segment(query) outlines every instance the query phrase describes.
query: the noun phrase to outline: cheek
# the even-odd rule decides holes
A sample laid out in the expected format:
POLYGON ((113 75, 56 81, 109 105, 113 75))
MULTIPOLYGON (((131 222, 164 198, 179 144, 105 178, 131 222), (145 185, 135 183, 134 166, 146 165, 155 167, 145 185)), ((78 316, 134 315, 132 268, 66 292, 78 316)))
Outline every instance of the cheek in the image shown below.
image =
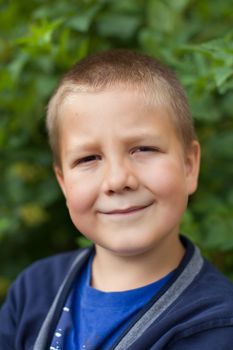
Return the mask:
POLYGON ((82 215, 94 205, 96 199, 97 193, 95 186, 93 186, 93 183, 83 183, 83 181, 79 181, 75 182, 72 182, 68 188, 66 194, 67 205, 69 209, 70 212, 77 215, 81 214, 82 215))
POLYGON ((183 169, 180 165, 175 162, 162 162, 159 164, 150 171, 145 172, 145 181, 152 191, 156 194, 166 199, 169 198, 172 202, 172 198, 177 199, 177 195, 183 197, 186 192, 185 190, 186 186, 185 178, 183 169))

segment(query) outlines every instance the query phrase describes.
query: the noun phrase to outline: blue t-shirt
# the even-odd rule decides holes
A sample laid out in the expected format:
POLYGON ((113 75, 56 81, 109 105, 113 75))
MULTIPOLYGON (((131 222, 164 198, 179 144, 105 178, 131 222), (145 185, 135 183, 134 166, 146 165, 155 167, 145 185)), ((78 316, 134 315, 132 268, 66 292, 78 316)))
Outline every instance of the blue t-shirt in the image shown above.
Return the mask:
POLYGON ((50 347, 51 350, 82 350, 104 350, 109 348, 130 323, 139 311, 166 283, 170 279, 172 272, 160 280, 146 286, 128 291, 116 292, 103 292, 90 286, 91 276, 91 269, 93 257, 91 257, 81 275, 77 281, 72 292, 69 296, 65 305, 50 347))

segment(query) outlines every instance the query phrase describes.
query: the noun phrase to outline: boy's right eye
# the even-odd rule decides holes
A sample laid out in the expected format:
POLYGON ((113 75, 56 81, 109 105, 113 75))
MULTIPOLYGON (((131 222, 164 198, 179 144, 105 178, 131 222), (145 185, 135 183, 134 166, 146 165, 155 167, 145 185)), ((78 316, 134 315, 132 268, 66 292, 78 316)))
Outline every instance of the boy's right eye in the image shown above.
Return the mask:
POLYGON ((93 161, 99 160, 100 158, 100 156, 96 155, 90 155, 79 159, 75 162, 77 166, 78 165, 92 162, 93 161))

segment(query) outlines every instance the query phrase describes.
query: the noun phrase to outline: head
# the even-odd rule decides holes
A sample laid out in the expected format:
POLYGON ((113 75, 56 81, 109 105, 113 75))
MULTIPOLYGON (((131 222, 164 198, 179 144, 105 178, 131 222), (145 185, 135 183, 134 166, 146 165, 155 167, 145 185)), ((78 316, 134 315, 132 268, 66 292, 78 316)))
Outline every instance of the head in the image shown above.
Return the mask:
POLYGON ((112 89, 117 86, 124 90, 130 88, 138 91, 145 99, 145 103, 155 105, 165 105, 170 111, 171 121, 174 125, 178 134, 184 150, 187 150, 196 136, 186 94, 182 86, 172 71, 168 67, 157 60, 144 54, 127 50, 111 50, 94 54, 80 61, 71 68, 62 78, 57 88, 48 105, 47 120, 47 127, 50 145, 54 156, 54 161, 56 165, 60 165, 60 142, 61 138, 59 133, 61 120, 60 109, 63 103, 70 94, 77 92, 97 92, 112 89))
POLYGON ((174 243, 178 236, 180 219, 187 205, 188 196, 196 190, 199 166, 199 145, 196 139, 186 97, 183 89, 173 73, 162 64, 142 54, 122 50, 96 54, 78 63, 64 77, 49 104, 47 122, 51 144, 54 154, 56 176, 66 199, 71 218, 77 228, 98 246, 118 254, 129 255, 141 254, 157 247, 159 241, 174 250, 174 243))

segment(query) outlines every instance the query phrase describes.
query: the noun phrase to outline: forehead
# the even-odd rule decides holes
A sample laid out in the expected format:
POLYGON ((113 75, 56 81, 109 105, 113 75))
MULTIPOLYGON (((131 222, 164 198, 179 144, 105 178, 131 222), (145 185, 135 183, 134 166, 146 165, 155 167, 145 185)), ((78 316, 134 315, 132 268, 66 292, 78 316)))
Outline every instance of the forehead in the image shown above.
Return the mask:
POLYGON ((82 121, 82 123, 87 124, 95 120, 95 123, 99 122, 103 122, 104 119, 110 119, 112 124, 117 125, 125 125, 135 123, 144 124, 151 119, 155 121, 157 119, 153 117, 160 113, 165 122, 174 125, 174 120, 173 113, 166 99, 162 98, 159 96, 150 96, 144 91, 137 89, 128 88, 122 89, 122 87, 116 87, 108 90, 94 91, 76 91, 68 94, 61 103, 59 113, 61 124, 65 123, 67 119, 75 121, 82 121))
POLYGON ((118 95, 123 92, 128 94, 132 99, 133 97, 140 98, 145 105, 158 105, 171 106, 171 100, 170 89, 167 83, 163 81, 156 80, 152 82, 133 83, 124 81, 115 83, 110 83, 105 86, 101 87, 70 83, 62 85, 58 90, 57 103, 61 107, 68 100, 73 96, 77 94, 89 94, 93 96, 101 96, 102 94, 109 95, 115 94, 118 95))
POLYGON ((160 103, 152 103, 136 90, 128 90, 124 91, 117 89, 111 91, 72 93, 67 96, 60 110, 60 125, 61 137, 71 138, 71 134, 75 137, 81 137, 86 140, 96 137, 113 137, 117 135, 118 139, 131 139, 148 136, 154 134, 158 139, 163 133, 163 138, 167 138, 176 133, 169 108, 160 103))
POLYGON ((150 86, 149 84, 133 85, 130 83, 119 83, 116 85, 112 85, 103 89, 99 89, 87 86, 83 86, 77 85, 69 86, 62 91, 60 96, 58 96, 59 114, 60 114, 68 107, 75 104, 80 109, 82 109, 83 113, 88 112, 90 106, 86 102, 83 107, 83 101, 91 102, 96 107, 104 102, 105 106, 111 105, 112 109, 118 109, 122 105, 125 109, 127 106, 132 109, 135 104, 139 109, 151 109, 159 107, 162 107, 169 110, 169 114, 173 114, 170 101, 171 98, 167 89, 162 86, 150 86))

